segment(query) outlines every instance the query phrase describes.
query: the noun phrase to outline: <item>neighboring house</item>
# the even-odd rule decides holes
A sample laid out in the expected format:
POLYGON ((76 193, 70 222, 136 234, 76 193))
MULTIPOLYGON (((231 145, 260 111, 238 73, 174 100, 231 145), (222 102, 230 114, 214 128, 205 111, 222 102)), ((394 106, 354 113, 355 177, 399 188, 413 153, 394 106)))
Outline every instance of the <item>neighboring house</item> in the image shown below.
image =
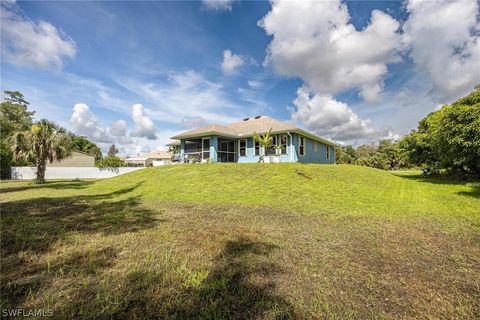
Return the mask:
POLYGON ((158 166, 162 165, 171 164, 172 154, 166 151, 157 151, 146 154, 137 156, 129 157, 124 161, 127 166, 134 167, 145 167, 158 166))
POLYGON ((47 163, 47 166, 52 167, 94 167, 95 165, 95 157, 92 155, 83 152, 77 151, 72 151, 71 156, 65 159, 59 161, 55 161, 52 163, 47 163))
POLYGON ((226 125, 213 124, 179 134, 171 138, 180 142, 179 154, 182 162, 203 161, 209 159, 213 162, 258 162, 263 151, 265 151, 265 162, 297 162, 331 164, 335 164, 335 156, 334 143, 311 133, 284 122, 279 121, 266 116, 258 116, 254 118, 246 118, 241 121, 226 125), (265 150, 253 138, 255 132, 261 135, 266 133, 272 128, 272 146, 265 150), (279 145, 283 148, 273 148, 279 145))

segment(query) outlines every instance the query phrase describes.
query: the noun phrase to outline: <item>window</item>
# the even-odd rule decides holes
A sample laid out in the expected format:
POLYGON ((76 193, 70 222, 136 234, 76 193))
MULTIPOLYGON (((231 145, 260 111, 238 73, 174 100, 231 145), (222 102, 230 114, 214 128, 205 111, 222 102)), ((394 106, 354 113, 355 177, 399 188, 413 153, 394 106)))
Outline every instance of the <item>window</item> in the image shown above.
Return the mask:
POLYGON ((329 160, 330 158, 330 146, 326 146, 326 159, 329 160))
POLYGON ((266 155, 274 155, 276 152, 275 146, 277 145, 277 136, 272 136, 271 138, 271 142, 269 146, 266 151, 266 155))
POLYGON ((305 138, 300 136, 299 137, 299 144, 298 149, 299 151, 299 155, 305 155, 305 138))
POLYGON ((287 152, 288 138, 286 134, 284 134, 280 136, 280 146, 282 146, 282 149, 280 151, 281 154, 287 154, 287 152))
POLYGON ((239 140, 239 156, 244 156, 248 155, 246 153, 247 148, 246 150, 247 141, 246 139, 243 139, 239 140))
POLYGON ((313 151, 316 152, 317 152, 317 144, 318 144, 315 140, 313 143, 313 151))
POLYGON ((203 138, 202 141, 202 159, 208 159, 210 156, 210 138, 203 138))
POLYGON ((259 156, 260 154, 260 145, 258 141, 254 139, 254 154, 255 156, 259 156))

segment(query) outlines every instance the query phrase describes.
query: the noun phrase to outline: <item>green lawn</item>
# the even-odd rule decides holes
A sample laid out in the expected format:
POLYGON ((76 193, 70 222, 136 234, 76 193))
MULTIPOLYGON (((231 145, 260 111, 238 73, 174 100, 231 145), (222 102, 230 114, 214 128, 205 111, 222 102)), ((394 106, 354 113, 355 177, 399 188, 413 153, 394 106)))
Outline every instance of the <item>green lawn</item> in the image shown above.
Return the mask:
POLYGON ((425 178, 414 172, 386 172, 370 168, 342 165, 261 164, 216 164, 156 167, 101 181, 57 181, 42 185, 10 181, 1 183, 1 308, 50 308, 55 318, 204 318, 208 319, 347 318, 455 318, 476 319, 480 318, 480 183, 468 184, 436 178, 425 178))

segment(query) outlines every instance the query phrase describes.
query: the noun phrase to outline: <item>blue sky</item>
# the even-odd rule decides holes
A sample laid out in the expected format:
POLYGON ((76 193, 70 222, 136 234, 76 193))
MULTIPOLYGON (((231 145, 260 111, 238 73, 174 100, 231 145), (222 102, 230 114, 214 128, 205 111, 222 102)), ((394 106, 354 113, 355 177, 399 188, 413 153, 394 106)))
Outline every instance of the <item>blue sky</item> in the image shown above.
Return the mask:
POLYGON ((215 122, 226 123, 250 116, 264 114, 292 123, 338 142, 359 144, 386 138, 398 138, 416 126, 418 120, 442 104, 450 102, 470 91, 480 78, 480 52, 478 3, 474 1, 428 3, 391 1, 384 2, 368 1, 342 2, 338 1, 286 2, 220 1, 146 2, 2 1, 2 41, 1 90, 19 90, 26 96, 39 117, 46 117, 75 132, 87 136, 105 148, 112 143, 118 144, 123 154, 134 154, 163 148, 170 136, 193 127, 215 122), (442 16, 445 22, 436 21, 442 16))

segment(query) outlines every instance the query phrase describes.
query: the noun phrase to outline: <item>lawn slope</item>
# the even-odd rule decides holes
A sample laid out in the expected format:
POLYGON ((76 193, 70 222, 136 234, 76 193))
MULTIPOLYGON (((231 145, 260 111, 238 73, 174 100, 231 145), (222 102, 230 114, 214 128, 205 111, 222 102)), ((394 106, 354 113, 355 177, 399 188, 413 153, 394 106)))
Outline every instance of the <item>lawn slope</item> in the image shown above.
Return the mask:
POLYGON ((426 179, 416 172, 389 172, 365 167, 345 165, 335 165, 275 164, 271 165, 253 164, 225 164, 221 165, 171 166, 150 168, 112 179, 102 181, 96 186, 98 190, 110 190, 121 185, 135 186, 134 194, 149 202, 169 202, 173 201, 212 204, 233 204, 263 206, 289 210, 301 211, 308 214, 336 214, 379 215, 384 217, 427 216, 449 219, 453 216, 461 216, 480 226, 478 212, 479 184, 462 184, 442 179, 426 179))
POLYGON ((344 165, 264 164, 215 164, 155 167, 138 171, 111 179, 94 181, 57 181, 38 186, 27 182, 1 182, 1 308, 49 308, 55 318, 204 318, 208 319, 253 318, 456 318, 475 319, 480 317, 480 183, 468 184, 436 178, 425 178, 414 172, 387 172, 369 168, 344 165))

